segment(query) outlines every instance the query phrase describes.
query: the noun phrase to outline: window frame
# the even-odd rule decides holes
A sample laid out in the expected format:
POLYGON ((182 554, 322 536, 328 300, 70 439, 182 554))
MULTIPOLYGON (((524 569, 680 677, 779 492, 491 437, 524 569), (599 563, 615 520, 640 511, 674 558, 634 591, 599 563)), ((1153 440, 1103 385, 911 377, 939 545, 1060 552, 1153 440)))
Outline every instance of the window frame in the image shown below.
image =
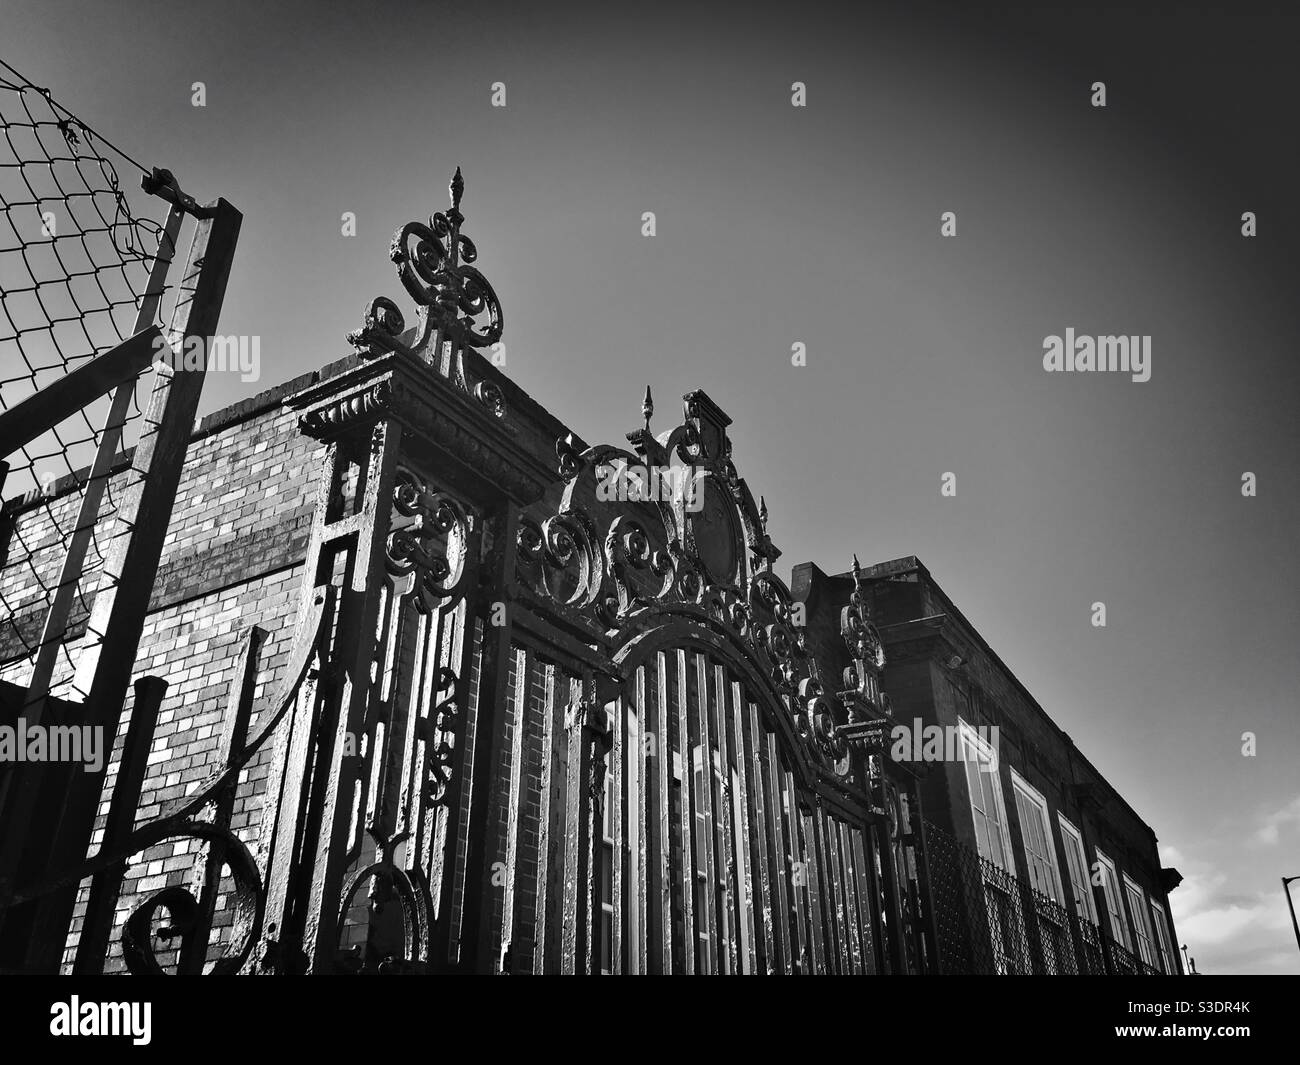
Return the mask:
MULTIPOLYGON (((958 717, 959 753, 967 788, 977 854, 1013 881, 1017 880, 1005 802, 996 753, 969 723, 958 717), (991 778, 993 817, 977 802, 975 791, 971 786, 971 772, 979 784, 979 803, 985 801, 984 778, 991 778), (981 847, 981 817, 985 839, 992 840, 992 821, 996 820, 1001 858, 985 851, 981 847), (979 763, 988 763, 992 768, 985 771, 979 763)), ((1024 952, 1025 931, 1024 916, 1017 911, 1005 887, 994 877, 986 872, 981 875, 997 971, 1001 974, 1032 972, 1030 959, 1024 952)))
POLYGON ((1096 858, 1108 875, 1103 877, 1103 895, 1107 901, 1109 930, 1112 938, 1127 951, 1133 950, 1127 921, 1125 917, 1125 905, 1118 870, 1114 862, 1099 848, 1095 848, 1096 858), (1115 936, 1115 923, 1118 922, 1121 935, 1115 936), (1114 908, 1111 907, 1113 897, 1114 908))
POLYGON ((1020 830, 1031 887, 1050 898, 1064 909, 1064 892, 1055 850, 1055 838, 1051 828, 1050 810, 1044 796, 1029 784, 1012 766, 1010 773, 1018 817, 1021 821, 1020 830), (1043 834, 1046 853, 1040 856, 1032 854, 1019 799, 1024 798, 1037 816, 1039 826, 1043 834), (1050 877, 1050 891, 1042 891, 1035 882, 1036 858, 1045 859, 1050 877))
MULTIPOLYGON (((1001 777, 996 756, 991 747, 967 721, 958 717, 958 735, 972 818, 978 853, 1011 876, 1015 876, 1014 853, 1012 849, 1004 796, 1001 787, 1001 777), (976 774, 993 778, 992 793, 996 809, 994 813, 999 829, 999 840, 1002 850, 1002 860, 980 849, 980 817, 985 819, 985 836, 990 836, 988 811, 976 805, 976 797, 970 786, 970 772, 967 766, 972 762, 977 763, 976 774), (993 767, 990 771, 978 767, 980 762, 989 762, 993 767), (975 752, 975 758, 966 757, 969 749, 975 752)), ((979 801, 984 802, 984 793, 981 785, 979 801)))
POLYGON ((1062 846, 1066 854, 1066 870, 1070 877, 1072 894, 1075 898, 1075 916, 1088 920, 1096 928, 1100 929, 1100 920, 1092 890, 1092 881, 1086 850, 1081 831, 1058 810, 1058 822, 1061 833, 1062 846), (1070 859, 1073 854, 1078 863, 1081 883, 1075 880, 1074 872, 1070 867, 1070 859))
POLYGON ((1153 896, 1149 896, 1148 901, 1153 919, 1154 943, 1162 972, 1172 975, 1177 973, 1177 968, 1166 910, 1153 896))
POLYGON ((1148 897, 1144 889, 1125 872, 1122 877, 1126 901, 1136 941, 1135 945, 1139 959, 1149 966, 1155 967, 1152 932, 1146 913, 1148 897), (1134 906, 1134 896, 1138 905, 1134 906))

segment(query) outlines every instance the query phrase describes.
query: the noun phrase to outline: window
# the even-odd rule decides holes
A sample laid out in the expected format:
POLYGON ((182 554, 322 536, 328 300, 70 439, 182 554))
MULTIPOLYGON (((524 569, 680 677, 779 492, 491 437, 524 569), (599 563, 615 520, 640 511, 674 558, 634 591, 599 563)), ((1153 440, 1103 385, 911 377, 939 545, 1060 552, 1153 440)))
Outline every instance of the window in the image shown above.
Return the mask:
POLYGON ((1154 934, 1154 942, 1159 968, 1166 974, 1175 974, 1177 971, 1172 950, 1168 924, 1164 909, 1153 897, 1150 904, 1154 934))
POLYGON ((981 739, 970 725, 959 718, 959 735, 961 742, 961 755, 965 767, 979 854, 1004 870, 1014 875, 1014 865, 1011 859, 1010 842, 995 755, 988 743, 981 739))
POLYGON ((1089 921, 1095 926, 1099 923, 1088 871, 1088 865, 1081 835, 1078 829, 1059 813, 1058 817, 1075 912, 1080 919, 1089 921))
POLYGON ((1127 950, 1132 948, 1120 898, 1118 877, 1114 863, 1101 851, 1097 849, 1096 854, 1102 877, 1102 886, 1106 904, 1112 938, 1127 950))
POLYGON ((1011 773, 1014 793, 1031 885, 1037 891, 1061 905, 1064 901, 1056 859, 1047 806, 1043 797, 1012 769, 1011 773))
POLYGON ((984 889, 991 941, 997 971, 1002 974, 1030 972, 1029 961, 1024 951, 1025 933, 1023 919, 1010 891, 1015 884, 1012 854, 995 753, 970 725, 959 718, 961 757, 965 768, 979 855, 1004 875, 984 868, 984 889))
POLYGON ((1058 973, 1063 960, 1068 957, 1067 935, 1061 910, 1043 901, 1049 899, 1059 905, 1064 902, 1047 805, 1043 796, 1028 784, 1013 768, 1011 772, 1013 788, 1030 882, 1036 893, 1034 899, 1044 970, 1049 973, 1058 973))
POLYGON ((1142 961, 1152 967, 1155 963, 1151 941, 1151 934, 1148 922, 1145 894, 1139 885, 1125 873, 1123 879, 1130 913, 1137 941, 1137 950, 1142 961))

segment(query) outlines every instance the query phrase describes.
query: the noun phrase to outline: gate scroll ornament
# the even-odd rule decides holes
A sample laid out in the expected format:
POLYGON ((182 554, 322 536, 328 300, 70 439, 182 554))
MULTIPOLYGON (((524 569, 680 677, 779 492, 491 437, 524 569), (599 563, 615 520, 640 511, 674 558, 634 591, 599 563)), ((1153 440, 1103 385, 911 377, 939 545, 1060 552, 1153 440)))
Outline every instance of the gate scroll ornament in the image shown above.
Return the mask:
POLYGON ((767 503, 755 499, 736 469, 726 428, 731 421, 702 391, 685 395, 682 424, 656 436, 649 428, 654 409, 649 388, 642 408, 645 426, 627 434, 632 450, 606 444, 580 449, 571 435, 556 440, 557 471, 565 483, 557 505, 538 504, 525 511, 520 520, 517 577, 544 609, 589 632, 599 642, 617 648, 657 625, 691 623, 725 637, 747 660, 784 705, 784 729, 799 747, 802 761, 845 780, 853 775, 847 748, 838 731, 849 715, 839 701, 827 694, 801 622, 803 609, 771 567, 780 554, 767 533, 767 503), (610 499, 598 491, 604 470, 692 467, 699 481, 703 506, 693 510, 682 497, 610 499))
POLYGON ((406 322, 398 306, 385 296, 376 297, 367 306, 362 327, 348 334, 347 340, 366 358, 375 358, 390 351, 427 360, 441 358, 441 372, 472 394, 497 418, 505 415, 505 399, 499 386, 487 378, 470 385, 461 355, 462 348, 491 346, 500 341, 504 326, 500 302, 491 284, 473 264, 479 256, 475 244, 460 228, 465 219, 459 208, 465 187, 459 166, 449 186, 452 204, 447 213, 436 212, 427 223, 411 222, 396 231, 390 249, 390 258, 396 265, 400 282, 417 304, 418 325, 411 344, 404 341, 406 322))

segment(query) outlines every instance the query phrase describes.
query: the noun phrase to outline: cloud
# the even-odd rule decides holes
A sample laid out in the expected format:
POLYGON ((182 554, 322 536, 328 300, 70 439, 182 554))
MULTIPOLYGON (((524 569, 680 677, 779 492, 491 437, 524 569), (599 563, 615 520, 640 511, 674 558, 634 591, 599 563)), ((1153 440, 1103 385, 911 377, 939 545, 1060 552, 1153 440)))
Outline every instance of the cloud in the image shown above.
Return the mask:
POLYGON ((1245 933, 1270 933, 1269 938, 1275 942, 1274 933, 1290 930, 1285 900, 1280 897, 1280 883, 1278 890, 1270 893, 1260 893, 1252 897, 1233 896, 1227 897, 1212 896, 1201 909, 1183 914, 1177 926, 1184 939, 1204 944, 1241 943, 1245 933))
MULTIPOLYGON (((1218 871, 1210 863, 1191 858, 1174 847, 1161 847, 1162 858, 1171 863, 1175 856, 1186 879, 1169 897, 1178 945, 1187 944, 1200 972, 1208 974, 1236 974, 1295 973, 1300 970, 1300 954, 1292 946, 1294 939, 1289 913, 1279 879, 1250 877, 1260 889, 1243 891, 1240 870, 1235 868, 1232 875, 1218 871)), ((1289 817, 1264 823, 1284 825, 1289 817)))
POLYGON ((1282 830, 1288 826, 1300 826, 1300 795, 1285 806, 1264 817, 1263 822, 1253 836, 1254 842, 1266 846, 1275 846, 1279 841, 1282 830))

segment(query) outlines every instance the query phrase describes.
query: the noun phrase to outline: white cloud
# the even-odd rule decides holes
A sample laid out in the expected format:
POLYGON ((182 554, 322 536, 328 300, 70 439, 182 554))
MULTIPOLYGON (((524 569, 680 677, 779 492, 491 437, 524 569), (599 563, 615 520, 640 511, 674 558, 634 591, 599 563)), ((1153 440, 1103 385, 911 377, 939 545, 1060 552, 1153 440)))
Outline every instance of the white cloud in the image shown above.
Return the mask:
POLYGON ((1288 826, 1300 826, 1300 795, 1285 806, 1265 816, 1261 825, 1256 831, 1253 838, 1256 843, 1266 846, 1275 846, 1279 841, 1282 830, 1288 826))
MULTIPOLYGON (((1178 945, 1187 944, 1200 972, 1208 974, 1273 973, 1295 973, 1300 970, 1300 952, 1288 948, 1294 937, 1280 879, 1251 874, 1249 890, 1233 890, 1242 883, 1241 868, 1235 868, 1231 876, 1207 862, 1186 855, 1175 846, 1161 847, 1162 860, 1168 864, 1177 864, 1186 879, 1169 897, 1178 945)), ((1289 818, 1276 820, 1279 829, 1289 818)))

